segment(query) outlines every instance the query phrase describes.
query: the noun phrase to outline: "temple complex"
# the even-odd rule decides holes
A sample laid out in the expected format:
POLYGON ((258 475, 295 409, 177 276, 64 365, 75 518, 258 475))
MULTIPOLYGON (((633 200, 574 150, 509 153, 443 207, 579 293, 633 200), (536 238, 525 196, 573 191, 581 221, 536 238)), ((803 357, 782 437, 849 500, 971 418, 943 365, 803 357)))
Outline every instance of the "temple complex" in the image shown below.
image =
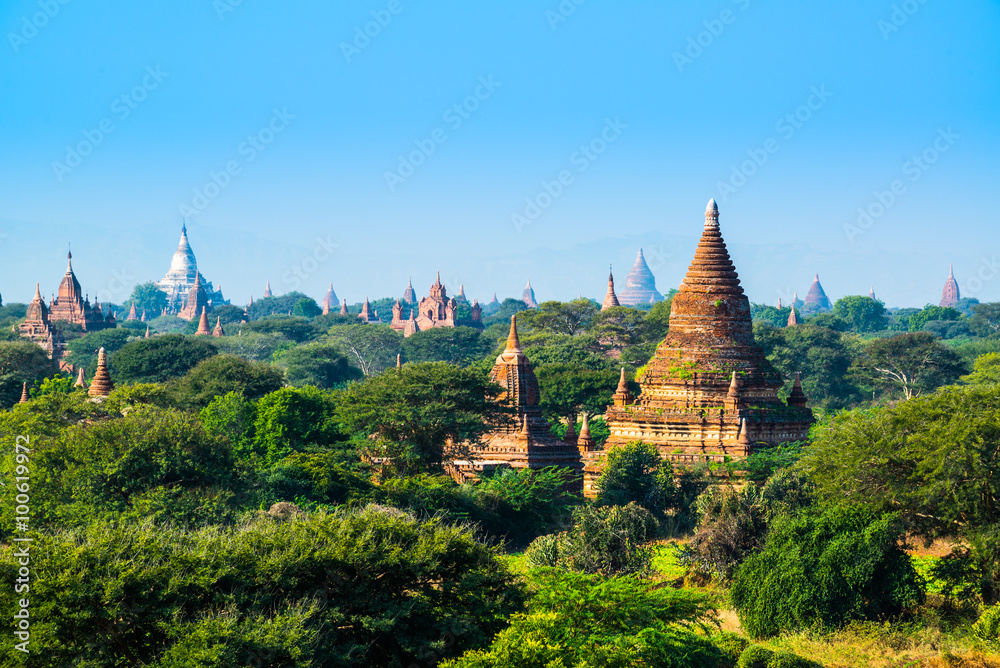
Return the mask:
POLYGON ((534 292, 530 284, 530 276, 529 278, 526 287, 523 292, 522 297, 522 301, 530 308, 537 308, 538 304, 535 298, 534 292))
POLYGON ((938 306, 945 307, 953 307, 957 306, 960 296, 959 287, 953 273, 953 265, 950 266, 949 276, 944 286, 941 300, 938 306))
POLYGON ((210 282, 205 280, 198 271, 196 259, 188 240, 186 229, 186 224, 182 224, 182 230, 179 244, 172 258, 169 270, 161 280, 156 282, 157 287, 167 295, 167 303, 166 314, 178 314, 186 305, 188 295, 195 285, 197 280, 206 294, 208 301, 215 305, 229 303, 223 297, 221 290, 215 290, 210 282))
POLYGON ((626 278, 625 287, 618 298, 621 305, 628 306, 635 306, 641 304, 655 303, 663 299, 662 295, 656 290, 655 279, 644 258, 643 252, 640 248, 633 267, 626 278))
POLYGON ((561 440, 551 433, 550 426, 539 407, 540 393, 538 382, 528 359, 521 348, 516 327, 516 316, 512 316, 510 331, 504 351, 499 355, 489 377, 505 390, 497 400, 510 404, 516 411, 512 424, 496 429, 485 437, 481 445, 471 447, 469 453, 456 453, 458 457, 448 462, 447 469, 458 482, 475 481, 485 472, 501 468, 524 469, 539 469, 551 466, 559 466, 568 469, 568 486, 579 493, 582 464, 576 438, 567 432, 567 440, 561 440))
POLYGON ((600 310, 603 311, 613 307, 616 307, 621 305, 614 289, 614 283, 613 274, 609 268, 608 288, 600 310))
POLYGON ((367 296, 361 311, 358 316, 361 321, 367 324, 380 324, 381 322, 376 311, 372 309, 369 299, 368 300, 367 296))
MULTIPOLYGON (((394 330, 401 331, 407 337, 417 332, 438 327, 458 327, 458 300, 453 297, 448 299, 446 287, 440 282, 440 275, 438 271, 435 283, 431 286, 429 296, 421 298, 417 305, 409 309, 408 318, 403 316, 404 305, 398 299, 393 307, 393 315, 390 325, 394 330)), ((471 306, 471 321, 468 325, 482 330, 482 309, 477 300, 471 306)))
POLYGON ((817 273, 804 301, 804 305, 812 312, 832 311, 832 303, 821 286, 817 273))
POLYGON ((668 333, 638 381, 641 389, 638 399, 633 397, 623 374, 605 418, 611 433, 603 451, 584 451, 584 494, 593 496, 593 485, 602 470, 607 449, 637 440, 656 446, 663 457, 680 466, 745 457, 756 448, 805 439, 814 420, 798 382, 787 402, 777 396, 783 380, 754 341, 750 307, 720 232, 716 202, 709 200, 703 234, 690 267, 672 302, 668 333))
POLYGON ((100 330, 116 326, 113 315, 105 316, 98 303, 91 307, 88 299, 83 295, 81 286, 72 269, 72 255, 70 251, 67 256, 68 260, 67 269, 59 287, 58 294, 52 301, 48 310, 48 317, 50 322, 63 321, 78 325, 86 332, 100 330))

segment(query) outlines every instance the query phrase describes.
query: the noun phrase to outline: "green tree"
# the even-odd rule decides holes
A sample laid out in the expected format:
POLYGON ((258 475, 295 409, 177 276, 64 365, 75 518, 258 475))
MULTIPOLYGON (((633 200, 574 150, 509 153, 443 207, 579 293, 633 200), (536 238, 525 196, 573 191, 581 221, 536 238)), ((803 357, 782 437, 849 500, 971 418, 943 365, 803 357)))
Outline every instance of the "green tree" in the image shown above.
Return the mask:
POLYGON ((401 350, 403 335, 386 325, 353 324, 333 326, 328 333, 328 341, 342 351, 366 377, 374 376, 395 365, 397 357, 401 350))
POLYGON ((598 505, 623 505, 634 502, 660 517, 677 508, 679 494, 674 482, 674 471, 670 463, 662 457, 655 446, 636 441, 623 446, 612 448, 608 453, 604 467, 596 484, 598 505))
POLYGON ((787 325, 791 310, 790 306, 779 308, 770 305, 751 303, 751 314, 754 323, 763 323, 776 328, 782 328, 787 325))
POLYGON ((213 342, 219 353, 234 355, 251 362, 268 361, 295 347, 295 343, 281 334, 275 333, 267 333, 245 332, 237 328, 235 332, 227 331, 227 337, 215 338, 213 342))
POLYGON ((863 398, 862 390, 855 378, 848 373, 858 356, 848 338, 836 331, 811 324, 804 324, 789 328, 777 328, 761 323, 754 325, 755 340, 763 349, 768 359, 786 380, 782 392, 786 396, 791 390, 796 372, 800 373, 803 389, 811 404, 824 410, 835 410, 855 404, 863 398))
POLYGON ((944 307, 932 305, 926 305, 922 310, 909 316, 908 325, 910 332, 920 332, 929 321, 956 321, 962 318, 962 314, 957 309, 950 307, 944 307))
POLYGON ((526 612, 512 615, 509 627, 497 634, 488 649, 470 651, 459 658, 441 663, 442 668, 521 668, 577 666, 662 666, 674 668, 712 668, 731 664, 724 652, 713 645, 710 638, 699 632, 709 629, 716 620, 714 608, 708 596, 685 589, 662 587, 636 577, 605 578, 553 569, 541 569, 532 574, 536 589, 526 612))
POLYGON ((867 373, 874 383, 889 390, 900 389, 905 399, 910 399, 922 393, 955 381, 965 369, 960 359, 953 351, 927 332, 905 333, 891 338, 873 340, 865 347, 865 358, 859 362, 862 370, 867 373))
POLYGON ((887 314, 884 303, 880 301, 867 296, 846 296, 837 300, 834 306, 834 315, 846 321, 855 332, 874 332, 884 330, 887 325, 887 314))
POLYGON ((477 330, 469 327, 460 326, 455 328, 446 327, 429 329, 415 333, 403 339, 401 348, 404 358, 411 362, 431 362, 440 361, 461 366, 465 366, 487 355, 493 347, 491 342, 477 330))
POLYGON ((535 372, 538 379, 541 395, 540 405, 547 419, 552 420, 566 418, 576 419, 579 412, 602 413, 611 402, 620 375, 609 369, 597 369, 562 363, 537 365, 535 372))
POLYGON ((923 585, 908 556, 899 545, 905 537, 905 527, 895 514, 882 515, 858 508, 833 508, 821 513, 808 513, 785 517, 775 523, 762 551, 749 557, 737 571, 731 595, 743 629, 753 638, 771 637, 787 631, 795 631, 817 626, 834 629, 854 620, 884 621, 897 616, 905 609, 921 604, 924 599, 923 585))
POLYGON ((589 299, 579 299, 568 302, 549 301, 541 303, 536 309, 530 309, 518 317, 518 324, 528 330, 542 330, 557 334, 576 335, 585 331, 596 314, 600 312, 600 308, 589 299))
POLYGON ((437 471, 441 465, 445 444, 450 441, 459 451, 464 444, 478 443, 483 436, 498 425, 510 425, 512 409, 496 401, 503 390, 477 370, 460 368, 441 362, 404 365, 400 370, 387 372, 351 385, 343 392, 338 404, 338 417, 358 440, 377 449, 379 454, 390 458, 392 466, 401 472, 437 471))
POLYGON ((302 343, 319 337, 322 333, 315 329, 307 318, 297 316, 271 315, 240 325, 238 329, 245 333, 277 334, 297 343, 302 343))
POLYGON ((494 314, 484 319, 484 324, 488 326, 497 323, 503 324, 505 323, 509 324, 511 316, 529 309, 521 299, 506 298, 501 303, 498 311, 494 314))
POLYGON ((247 311, 248 317, 252 321, 264 318, 268 316, 277 315, 290 316, 292 311, 297 303, 303 299, 310 299, 308 296, 300 292, 294 291, 285 295, 259 298, 247 306, 247 311))
POLYGON ((337 346, 321 343, 315 343, 293 347, 278 354, 275 362, 285 370, 289 384, 298 387, 310 385, 323 389, 332 389, 344 383, 360 379, 362 375, 359 370, 349 364, 349 360, 337 346))
POLYGON ((74 378, 68 375, 59 374, 43 380, 38 389, 34 389, 29 392, 32 399, 50 394, 59 393, 68 394, 77 390, 74 378))
POLYGON ((158 316, 167 307, 168 297, 154 282, 146 282, 135 286, 129 299, 121 305, 126 314, 134 303, 138 315, 141 316, 144 310, 150 318, 158 316))
POLYGON ((979 336, 989 336, 1000 332, 1000 302, 980 304, 973 306, 973 314, 969 321, 970 326, 979 336))
MULTIPOLYGON (((98 522, 74 531, 37 534, 31 548, 33 571, 47 575, 31 582, 31 614, 44 631, 32 636, 32 666, 59 668, 79 664, 82 656, 94 668, 142 665, 176 668, 191 666, 401 666, 453 656, 486 645, 524 600, 514 576, 498 557, 498 549, 485 546, 470 527, 452 526, 440 520, 419 520, 394 509, 372 506, 360 510, 302 515, 285 520, 267 515, 239 525, 196 530, 120 522, 98 522)), ((13 547, 0 548, 0 573, 12 583, 19 567, 13 547)), ((6 633, 0 639, 0 652, 12 657, 15 635, 6 633)), ((16 596, 0 598, 3 614, 13 619, 16 596)))
POLYGON ((962 382, 971 385, 996 384, 1000 383, 1000 353, 989 353, 980 356, 975 361, 972 373, 962 378, 962 382))
POLYGON ((174 397, 177 405, 187 407, 202 408, 208 405, 215 397, 224 395, 230 392, 238 392, 249 399, 256 399, 280 389, 284 386, 284 374, 281 369, 269 364, 260 362, 249 362, 239 357, 226 354, 221 354, 204 359, 182 377, 171 383, 170 392, 174 397))
MULTIPOLYGON (((607 308, 593 317, 588 333, 596 339, 604 350, 619 352, 638 343, 643 343, 643 324, 646 313, 629 307, 621 306, 607 308)), ((648 357, 637 361, 642 364, 648 361, 648 357)))
POLYGON ((217 350, 210 337, 189 337, 177 334, 169 334, 146 339, 140 339, 127 344, 109 356, 109 364, 112 377, 118 382, 161 382, 184 375, 201 361, 217 354, 217 350))
POLYGON ((344 438, 335 419, 337 404, 332 394, 309 386, 301 388, 284 388, 271 393, 258 401, 253 429, 253 452, 249 458, 254 465, 266 469, 293 452, 300 452, 311 446, 328 447, 344 438))
POLYGON ((312 318, 322 314, 322 310, 313 299, 308 298, 298 300, 292 309, 292 315, 308 318, 312 318))
POLYGON ((127 344, 130 338, 136 338, 136 333, 126 328, 114 328, 85 333, 80 337, 69 342, 67 346, 66 362, 75 366, 86 368, 91 375, 96 366, 98 350, 103 347, 109 355, 114 353, 127 344))
POLYGON ((875 512, 899 512, 913 533, 930 538, 943 537, 958 543, 956 555, 965 554, 969 570, 957 579, 973 578, 975 592, 988 602, 1000 598, 1000 537, 996 533, 996 515, 1000 500, 1000 385, 980 385, 965 387, 951 387, 883 409, 842 413, 814 432, 812 447, 807 448, 800 465, 817 487, 817 494, 827 504, 847 503, 866 504, 875 512))
POLYGON ((22 393, 23 383, 27 382, 30 388, 56 372, 56 366, 41 347, 34 343, 23 341, 12 342, 0 342, 0 407, 8 408, 19 401, 22 393))

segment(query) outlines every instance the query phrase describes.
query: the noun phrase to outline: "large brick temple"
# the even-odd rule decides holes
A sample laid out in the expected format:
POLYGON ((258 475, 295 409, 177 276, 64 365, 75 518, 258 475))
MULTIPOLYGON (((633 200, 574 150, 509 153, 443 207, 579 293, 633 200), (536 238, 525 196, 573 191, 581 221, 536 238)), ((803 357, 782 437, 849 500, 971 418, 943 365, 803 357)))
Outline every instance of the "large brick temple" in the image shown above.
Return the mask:
POLYGON ((707 206, 704 230, 688 272, 673 299, 667 335, 638 379, 641 393, 634 399, 623 378, 605 417, 611 434, 602 451, 584 451, 584 493, 591 497, 608 449, 637 440, 655 445, 663 457, 681 466, 746 457, 756 448, 805 439, 814 419, 798 381, 786 402, 777 396, 783 380, 754 340, 750 307, 720 232, 718 206, 712 199, 707 206))

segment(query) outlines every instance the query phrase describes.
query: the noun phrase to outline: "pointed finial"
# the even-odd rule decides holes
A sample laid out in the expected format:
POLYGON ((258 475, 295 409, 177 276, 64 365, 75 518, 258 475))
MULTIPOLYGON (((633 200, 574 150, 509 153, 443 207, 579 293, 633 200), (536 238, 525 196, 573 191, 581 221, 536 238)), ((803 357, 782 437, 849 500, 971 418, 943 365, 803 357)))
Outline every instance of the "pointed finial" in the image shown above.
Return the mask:
POLYGON ((739 397, 739 381, 736 370, 732 372, 730 387, 727 396, 734 399, 739 397))
POLYGON ((516 314, 511 316, 511 326, 506 345, 505 352, 521 352, 521 347, 516 327, 516 314))
POLYGON ((714 212, 718 212, 718 206, 713 197, 708 202, 706 208, 706 213, 714 212))
POLYGON ((627 391, 627 383, 625 371, 624 367, 621 368, 619 384, 617 389, 620 391, 627 391))
POLYGON ((22 394, 19 403, 25 403, 29 400, 29 396, 27 386, 27 381, 23 381, 22 394))
POLYGON ((718 223, 719 215, 718 206, 713 197, 709 201, 706 207, 705 218, 705 226, 707 230, 709 228, 714 229, 718 227, 718 223))
POLYGON ((954 278, 953 269, 953 263, 951 263, 950 266, 949 276, 950 278, 954 278))
POLYGON ((88 387, 85 378, 85 369, 81 367, 78 372, 77 378, 74 384, 75 387, 79 387, 85 389, 88 387))
POLYGON ((401 353, 397 353, 396 366, 397 370, 401 369, 401 353))

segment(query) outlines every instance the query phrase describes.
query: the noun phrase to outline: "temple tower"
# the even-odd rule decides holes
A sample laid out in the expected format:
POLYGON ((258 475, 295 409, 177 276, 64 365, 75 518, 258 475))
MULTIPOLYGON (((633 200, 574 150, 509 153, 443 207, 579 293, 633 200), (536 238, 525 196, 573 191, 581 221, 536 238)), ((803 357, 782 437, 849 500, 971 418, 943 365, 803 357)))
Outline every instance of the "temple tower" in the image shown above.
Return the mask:
POLYGON ((522 301, 530 308, 537 308, 538 304, 535 297, 534 291, 530 284, 530 277, 529 277, 525 288, 522 295, 522 301))
POLYGON ((954 276, 953 269, 953 265, 950 266, 949 276, 944 286, 942 294, 942 298, 939 304, 942 307, 956 307, 960 298, 960 293, 958 284, 954 276))
POLYGON ((813 282, 808 292, 804 302, 805 306, 809 306, 812 311, 819 312, 832 310, 832 304, 822 287, 819 280, 818 274, 816 274, 813 282))
POLYGON ((609 267, 609 274, 607 291, 601 309, 603 311, 613 307, 621 306, 614 288, 614 282, 613 273, 609 267))
MULTIPOLYGON (((720 231, 717 205, 713 199, 708 204, 702 237, 685 277, 673 299, 667 336, 660 344, 639 381, 641 393, 634 401, 623 378, 605 417, 611 433, 605 449, 639 440, 656 446, 662 456, 681 466, 746 456, 752 449, 805 438, 813 420, 811 411, 803 405, 790 405, 777 396, 783 381, 754 340, 750 307, 720 231)), ((590 495, 604 462, 605 450, 585 455, 585 493, 590 495)))
POLYGON ((625 288, 619 296, 620 305, 633 306, 641 304, 652 303, 662 300, 662 295, 656 290, 655 279, 644 258, 643 252, 640 247, 633 267, 626 278, 625 288))
POLYGON ((113 391, 114 386, 107 368, 107 356, 104 348, 99 348, 97 368, 88 391, 89 397, 100 398, 106 397, 113 391))

